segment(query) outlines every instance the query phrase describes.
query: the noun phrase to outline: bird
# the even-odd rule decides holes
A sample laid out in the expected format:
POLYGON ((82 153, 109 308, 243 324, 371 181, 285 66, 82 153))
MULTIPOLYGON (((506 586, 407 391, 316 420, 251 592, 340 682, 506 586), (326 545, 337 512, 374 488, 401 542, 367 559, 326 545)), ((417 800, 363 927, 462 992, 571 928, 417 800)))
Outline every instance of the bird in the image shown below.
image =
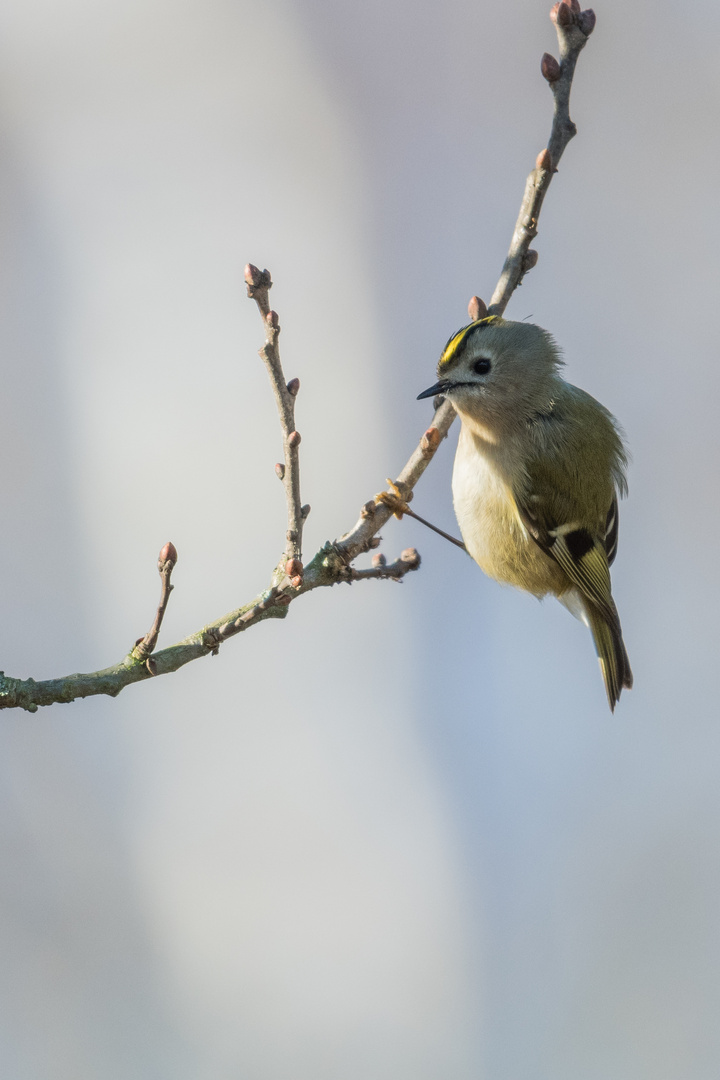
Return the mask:
POLYGON ((590 628, 610 707, 613 712, 623 689, 632 687, 633 677, 612 592, 609 568, 616 556, 618 541, 618 498, 627 495, 627 453, 620 427, 610 412, 592 396, 561 378, 563 362, 553 337, 540 326, 489 315, 460 328, 447 342, 437 366, 438 381, 418 396, 418 400, 440 394, 451 402, 462 422, 452 477, 453 505, 467 552, 491 579, 523 589, 539 598, 552 594, 590 628))

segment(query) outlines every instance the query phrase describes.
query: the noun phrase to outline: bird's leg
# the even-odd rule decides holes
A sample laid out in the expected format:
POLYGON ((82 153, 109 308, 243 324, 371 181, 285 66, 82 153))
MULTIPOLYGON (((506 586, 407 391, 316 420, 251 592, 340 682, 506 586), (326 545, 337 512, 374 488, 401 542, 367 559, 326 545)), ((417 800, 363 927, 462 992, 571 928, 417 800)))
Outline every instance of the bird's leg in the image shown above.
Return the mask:
POLYGON ((424 525, 461 549, 466 550, 464 543, 450 535, 418 515, 408 507, 408 503, 412 496, 412 491, 403 490, 405 486, 395 482, 388 478, 387 482, 391 490, 378 493, 375 497, 376 504, 382 504, 392 510, 395 517, 399 520, 406 514, 424 525))

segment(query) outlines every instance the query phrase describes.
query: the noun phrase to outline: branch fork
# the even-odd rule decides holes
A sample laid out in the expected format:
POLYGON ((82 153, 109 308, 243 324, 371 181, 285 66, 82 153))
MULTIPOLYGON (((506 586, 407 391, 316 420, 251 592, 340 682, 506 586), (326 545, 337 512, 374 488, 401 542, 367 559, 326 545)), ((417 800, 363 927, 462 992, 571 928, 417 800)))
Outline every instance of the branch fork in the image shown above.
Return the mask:
MULTIPOLYGON (((172 587, 170 578, 178 553, 170 542, 160 552, 161 597, 151 629, 118 664, 100 671, 39 682, 12 678, 0 671, 0 709, 18 707, 34 713, 41 706, 99 694, 115 696, 127 685, 161 674, 169 673, 208 653, 216 655, 223 641, 266 619, 286 617, 290 604, 299 596, 320 587, 369 579, 401 581, 406 574, 420 567, 420 557, 414 548, 407 549, 390 565, 379 551, 373 556, 371 568, 356 570, 352 564, 359 555, 379 547, 379 532, 392 516, 413 516, 462 548, 462 543, 426 522, 408 508, 414 490, 456 417, 451 403, 436 397, 434 418, 396 480, 387 482, 391 488, 365 503, 354 526, 337 540, 325 544, 304 567, 302 555, 303 526, 311 507, 301 504, 299 454, 301 439, 295 423, 295 403, 300 387, 299 379, 285 380, 279 352, 280 320, 269 304, 270 272, 249 264, 244 268, 248 296, 255 301, 263 321, 265 341, 259 353, 268 371, 282 430, 284 459, 274 468, 285 489, 288 515, 285 551, 273 574, 271 586, 250 602, 170 647, 154 652, 172 587)), ((542 203, 565 148, 577 131, 569 115, 569 98, 577 59, 596 23, 593 10, 581 10, 578 0, 563 0, 553 6, 550 16, 557 30, 560 61, 545 53, 540 68, 554 95, 554 113, 548 146, 541 151, 529 176, 507 258, 489 306, 475 295, 468 305, 470 321, 503 314, 512 293, 539 258, 529 246, 536 235, 542 203)))

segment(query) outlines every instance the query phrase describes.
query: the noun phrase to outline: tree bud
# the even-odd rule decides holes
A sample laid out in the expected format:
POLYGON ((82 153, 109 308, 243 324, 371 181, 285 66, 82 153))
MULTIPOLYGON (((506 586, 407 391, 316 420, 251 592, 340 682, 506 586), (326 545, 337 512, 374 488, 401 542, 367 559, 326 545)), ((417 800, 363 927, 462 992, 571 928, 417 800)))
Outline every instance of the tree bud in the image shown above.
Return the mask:
POLYGON ((419 566, 420 562, 420 556, 416 549, 413 548, 409 548, 402 551, 400 558, 402 562, 412 566, 419 566))
POLYGON ((158 557, 158 565, 161 569, 168 561, 173 567, 178 559, 177 550, 172 542, 167 542, 161 550, 158 557))
POLYGON ((293 430, 288 437, 288 443, 291 448, 296 448, 300 445, 301 441, 301 437, 299 432, 293 430))
POLYGON ((385 566, 387 561, 385 555, 380 552, 378 552, 372 556, 372 564, 373 568, 380 568, 385 566))
POLYGON ((380 546, 381 540, 379 537, 372 537, 368 542, 368 547, 371 549, 375 549, 380 546))
POLYGON ((297 396, 300 386, 300 380, 297 378, 292 378, 287 384, 287 389, 290 395, 294 397, 297 396))
POLYGON ((376 503, 372 500, 365 503, 361 509, 360 515, 362 519, 366 519, 374 516, 376 509, 376 503))
POLYGON ((244 274, 244 278, 248 286, 256 287, 261 283, 262 275, 258 267, 253 264, 248 263, 245 267, 244 274))
POLYGON ((557 9, 556 21, 558 26, 568 26, 572 24, 573 20, 573 12, 570 4, 564 2, 564 0, 561 0, 557 9))
POLYGON ((560 65, 553 55, 545 52, 541 60, 541 72, 543 77, 550 83, 556 82, 560 75, 560 65))
POLYGON ((279 319, 277 314, 274 310, 270 310, 265 317, 266 323, 270 326, 275 329, 279 329, 279 319))
POLYGON ((441 438, 439 430, 435 427, 429 427, 421 439, 421 449, 425 451, 435 451, 440 444, 441 438))
POLYGON ((311 511, 311 507, 310 504, 304 504, 301 508, 301 516, 304 521, 309 515, 311 511))
POLYGON ((539 256, 537 250, 531 249, 527 251, 523 260, 523 271, 526 272, 532 269, 537 264, 539 256))
POLYGON ((298 589, 302 586, 303 580, 302 575, 297 575, 292 577, 291 582, 293 588, 298 589))
POLYGON ((285 470, 285 465, 282 463, 276 463, 274 467, 276 474, 280 480, 284 480, 285 470))
POLYGON ((549 150, 546 148, 536 157, 536 169, 541 170, 552 171, 552 159, 549 150))
POLYGON ((575 14, 579 14, 581 10, 579 0, 566 0, 566 2, 569 2, 571 9, 575 14))
POLYGON ((487 317, 487 307, 482 299, 477 296, 473 296, 468 305, 468 315, 471 321, 477 321, 487 317))
POLYGON ((594 30, 596 22, 596 17, 594 11, 591 9, 587 9, 579 14, 577 21, 580 29, 585 36, 589 36, 594 30))
POLYGON ((298 559, 294 557, 286 561, 285 570, 286 574, 291 578, 298 576, 302 577, 303 571, 303 563, 298 559))

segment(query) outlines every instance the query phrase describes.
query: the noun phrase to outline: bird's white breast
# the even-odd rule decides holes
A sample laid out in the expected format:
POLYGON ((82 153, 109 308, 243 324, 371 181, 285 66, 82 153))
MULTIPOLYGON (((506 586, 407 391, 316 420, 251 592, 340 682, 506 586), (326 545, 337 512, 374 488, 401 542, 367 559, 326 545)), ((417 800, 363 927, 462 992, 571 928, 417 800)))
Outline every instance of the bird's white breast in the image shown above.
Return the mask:
POLYGON ((469 553, 487 575, 501 582, 525 589, 538 596, 561 592, 566 586, 565 577, 556 565, 529 536, 520 520, 512 492, 505 477, 513 474, 512 463, 504 460, 495 447, 478 438, 463 423, 455 460, 452 483, 454 507, 465 545, 469 553))

